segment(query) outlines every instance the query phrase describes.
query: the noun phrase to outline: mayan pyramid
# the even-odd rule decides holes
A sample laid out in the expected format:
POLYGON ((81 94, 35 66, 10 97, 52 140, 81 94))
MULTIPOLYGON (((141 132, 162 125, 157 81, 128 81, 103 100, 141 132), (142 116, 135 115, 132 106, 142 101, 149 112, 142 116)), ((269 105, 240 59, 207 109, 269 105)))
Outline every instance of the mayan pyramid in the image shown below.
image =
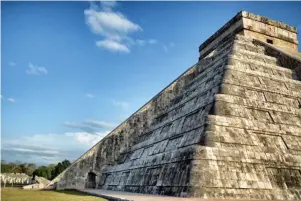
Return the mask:
POLYGON ((69 168, 51 182, 51 186, 57 189, 93 188, 151 194, 191 197, 242 198, 301 200, 301 55, 298 51, 297 31, 295 27, 254 14, 242 11, 229 21, 199 47, 200 56, 199 61, 184 73, 72 164, 69 168))

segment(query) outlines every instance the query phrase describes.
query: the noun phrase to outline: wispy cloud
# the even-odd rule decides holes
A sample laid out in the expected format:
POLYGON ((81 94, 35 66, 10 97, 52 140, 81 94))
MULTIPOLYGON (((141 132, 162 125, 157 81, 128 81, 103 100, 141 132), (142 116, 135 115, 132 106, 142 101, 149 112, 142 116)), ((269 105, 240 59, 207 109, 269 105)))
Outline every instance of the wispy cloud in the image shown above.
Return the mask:
POLYGON ((14 103, 16 100, 13 98, 7 98, 8 101, 12 103, 14 103))
POLYGON ((120 12, 112 10, 118 5, 115 1, 101 1, 99 5, 94 2, 90 2, 90 8, 85 10, 84 12, 86 24, 88 25, 90 29, 93 33, 103 37, 103 39, 96 42, 96 46, 113 52, 131 53, 130 46, 135 44, 155 44, 155 39, 145 40, 140 40, 136 43, 136 40, 131 38, 130 34, 141 31, 143 30, 141 26, 135 23, 128 19, 125 15, 120 12))
POLYGON ((59 152, 55 150, 46 150, 48 149, 41 150, 37 150, 30 148, 17 148, 14 147, 10 148, 5 148, 1 150, 10 151, 12 153, 23 153, 24 155, 28 155, 28 154, 32 155, 41 156, 53 156, 59 154, 59 152))
POLYGON ((137 39, 136 42, 137 45, 143 46, 147 44, 156 44, 157 42, 158 41, 154 39, 144 40, 137 39))
POLYGON ((129 107, 129 103, 128 103, 124 101, 120 101, 112 100, 113 105, 119 107, 120 107, 124 110, 127 110, 129 107))
POLYGON ((170 44, 164 45, 163 46, 163 50, 166 52, 168 52, 170 48, 174 47, 176 45, 172 42, 168 43, 170 44))
POLYGON ((101 121, 89 120, 85 120, 83 123, 92 127, 103 128, 107 129, 111 129, 117 126, 115 125, 117 124, 101 121))
POLYGON ((116 126, 116 124, 108 122, 102 121, 93 120, 89 119, 91 120, 86 120, 80 123, 71 122, 67 122, 69 121, 63 123, 63 126, 71 128, 79 129, 85 132, 92 134, 96 134, 98 133, 100 129, 109 130, 110 130, 116 126))
POLYGON ((96 97, 92 94, 88 93, 84 95, 89 98, 93 98, 96 97))
POLYGON ((16 99, 15 98, 11 98, 10 96, 10 98, 6 98, 2 95, 1 94, 1 99, 6 100, 11 103, 12 103, 16 102, 16 99))
POLYGON ((11 61, 11 62, 8 63, 9 66, 16 66, 16 63, 11 61))
POLYGON ((98 132, 97 135, 92 134, 84 132, 72 132, 60 134, 38 134, 25 137, 21 137, 14 139, 6 140, 8 139, 2 139, 2 159, 14 161, 15 160, 20 160, 24 162, 32 162, 46 164, 52 163, 56 163, 65 159, 74 160, 90 148, 110 132, 108 130, 103 132, 98 132))
POLYGON ((107 39, 106 40, 98 41, 96 42, 96 46, 104 48, 113 52, 120 52, 129 53, 130 51, 130 49, 125 45, 119 42, 113 40, 107 39))
POLYGON ((64 121, 63 126, 73 128, 79 129, 85 132, 90 133, 94 133, 96 132, 95 129, 92 128, 88 126, 77 123, 71 122, 65 122, 64 121))
POLYGON ((32 75, 47 75, 48 73, 47 69, 44 67, 32 64, 33 63, 29 63, 28 68, 26 71, 27 74, 32 75))

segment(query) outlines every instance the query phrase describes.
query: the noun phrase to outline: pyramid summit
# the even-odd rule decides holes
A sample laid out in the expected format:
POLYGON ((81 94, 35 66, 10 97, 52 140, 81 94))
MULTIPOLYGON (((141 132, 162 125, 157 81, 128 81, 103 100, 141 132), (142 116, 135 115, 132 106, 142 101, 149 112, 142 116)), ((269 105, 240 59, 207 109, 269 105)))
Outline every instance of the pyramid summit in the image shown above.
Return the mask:
POLYGON ((75 189, 92 188, 119 191, 187 197, 297 200, 301 198, 301 57, 298 51, 297 31, 295 27, 251 13, 241 11, 208 39, 199 48, 199 61, 185 72, 78 159, 68 168, 50 183, 48 188, 65 189, 75 189))

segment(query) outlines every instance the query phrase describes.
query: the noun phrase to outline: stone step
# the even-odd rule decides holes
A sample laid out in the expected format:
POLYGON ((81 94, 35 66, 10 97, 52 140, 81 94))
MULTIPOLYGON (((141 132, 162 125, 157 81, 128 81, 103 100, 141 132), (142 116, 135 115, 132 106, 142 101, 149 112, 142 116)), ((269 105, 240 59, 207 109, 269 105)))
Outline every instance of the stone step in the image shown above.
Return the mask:
POLYGON ((205 136, 211 136, 208 138, 212 141, 214 146, 227 148, 240 147, 243 149, 251 151, 260 151, 274 153, 278 152, 279 153, 283 152, 285 155, 289 153, 298 157, 299 159, 299 164, 301 161, 301 144, 299 143, 301 139, 301 131, 300 127, 292 124, 284 124, 281 122, 272 123, 270 122, 264 122, 261 120, 257 120, 238 117, 230 116, 213 115, 209 115, 207 124, 209 125, 207 128, 205 136), (273 142, 273 144, 268 144, 262 143, 262 139, 266 139, 268 141, 273 142))
POLYGON ((252 43, 253 40, 247 39, 245 37, 241 36, 236 36, 220 44, 210 53, 205 57, 199 61, 199 64, 202 65, 207 65, 212 61, 220 57, 226 53, 227 54, 231 53, 232 50, 246 50, 251 52, 258 53, 264 55, 264 48, 260 46, 257 46, 252 43))
POLYGON ((258 99, 259 100, 253 99, 249 99, 237 96, 235 96, 228 94, 216 94, 215 96, 215 100, 238 105, 244 106, 247 108, 258 109, 264 111, 275 111, 279 112, 288 113, 298 116, 298 115, 301 116, 301 109, 293 107, 291 107, 287 105, 283 105, 271 102, 262 101, 258 99))
POLYGON ((206 76, 193 82, 185 91, 183 91, 181 96, 177 96, 172 100, 171 101, 170 105, 154 118, 155 120, 152 126, 155 126, 157 119, 158 119, 162 118, 167 119, 171 118, 171 112, 172 114, 174 110, 179 110, 184 111, 182 110, 186 108, 186 104, 192 105, 188 102, 190 102, 194 99, 200 96, 204 96, 203 99, 205 101, 211 99, 208 97, 211 92, 213 96, 217 91, 222 79, 222 74, 224 70, 221 66, 216 66, 215 68, 211 68, 204 72, 201 76, 204 75, 206 76))
POLYGON ((205 89, 204 93, 197 93, 191 99, 186 102, 183 103, 177 107, 173 107, 161 116, 156 116, 157 120, 154 120, 154 122, 150 129, 145 132, 146 133, 150 132, 176 120, 180 118, 181 116, 179 115, 189 113, 195 109, 195 108, 200 107, 198 108, 204 107, 208 105, 212 102, 214 98, 214 94, 217 93, 220 83, 216 84, 218 85, 209 88, 209 90, 205 88, 205 89), (205 97, 200 97, 203 96, 205 97))
POLYGON ((250 87, 240 86, 236 84, 223 83, 221 87, 221 91, 219 93, 232 95, 236 97, 240 97, 248 99, 251 101, 255 100, 258 101, 265 102, 269 102, 281 105, 286 105, 293 108, 297 108, 297 109, 301 108, 301 103, 300 98, 298 101, 298 97, 291 96, 290 94, 280 93, 275 91, 267 90, 260 90, 256 88, 250 87))
POLYGON ((293 125, 281 124, 277 123, 277 124, 273 123, 261 122, 261 121, 242 118, 236 117, 232 117, 217 115, 208 115, 207 122, 207 124, 211 125, 216 125, 228 127, 239 128, 245 129, 257 132, 264 132, 273 133, 276 135, 291 135, 299 137, 301 137, 301 130, 299 126, 293 125))
POLYGON ((272 83, 276 81, 269 80, 265 78, 263 79, 261 76, 261 82, 259 79, 256 75, 247 75, 239 71, 232 70, 228 70, 226 73, 222 82, 222 85, 226 84, 232 87, 231 91, 236 90, 249 90, 261 92, 268 92, 285 96, 294 99, 300 99, 301 97, 301 92, 297 90, 295 91, 289 90, 284 83, 280 82, 274 84, 272 83), (264 81, 265 82, 263 84, 262 81, 264 81))
POLYGON ((194 158, 193 154, 198 146, 199 145, 192 145, 194 146, 181 147, 170 150, 153 155, 145 156, 141 156, 140 160, 136 160, 128 161, 124 163, 112 166, 108 166, 104 171, 105 172, 120 172, 125 170, 134 169, 145 167, 149 167, 159 165, 173 163, 181 161, 185 161, 194 159, 194 158))
POLYGON ((243 118, 253 120, 257 120, 266 123, 272 123, 288 125, 295 125, 299 127, 301 130, 301 116, 294 114, 285 112, 281 112, 273 110, 269 110, 265 108, 264 109, 260 109, 252 107, 245 107, 247 106, 237 104, 229 103, 221 101, 217 101, 215 104, 215 114, 224 116, 235 117, 243 118))
POLYGON ((257 71, 272 75, 276 75, 285 78, 297 80, 297 78, 293 71, 291 69, 285 68, 275 65, 271 65, 261 62, 248 59, 243 59, 234 55, 230 55, 227 64, 230 65, 237 66, 255 71, 257 71))
POLYGON ((250 60, 257 61, 267 64, 279 66, 278 64, 278 60, 276 58, 259 53, 256 53, 251 51, 240 49, 234 47, 232 52, 231 55, 235 55, 238 59, 239 58, 243 60, 250 60))
POLYGON ((235 39, 233 45, 232 49, 233 48, 235 50, 239 49, 240 50, 244 50, 260 54, 264 55, 265 54, 265 50, 262 46, 258 46, 253 44, 252 41, 247 41, 239 39, 235 39))
POLYGON ((284 83, 289 90, 297 91, 301 91, 301 81, 291 79, 276 75, 265 73, 267 72, 262 72, 255 70, 249 68, 245 66, 229 65, 228 65, 224 68, 227 69, 233 70, 244 73, 247 75, 257 76, 258 78, 263 77, 261 78, 266 78, 280 83, 284 83))

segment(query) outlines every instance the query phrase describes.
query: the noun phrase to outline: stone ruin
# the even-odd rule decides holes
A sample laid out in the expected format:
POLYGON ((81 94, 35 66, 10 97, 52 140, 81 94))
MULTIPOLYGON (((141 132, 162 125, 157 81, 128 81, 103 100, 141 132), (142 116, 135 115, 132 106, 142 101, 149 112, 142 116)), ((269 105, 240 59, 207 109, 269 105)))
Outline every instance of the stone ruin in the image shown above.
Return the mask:
POLYGON ((241 11, 199 47, 200 56, 198 62, 190 68, 120 125, 79 158, 68 168, 50 183, 47 188, 65 189, 88 188, 95 188, 120 191, 188 197, 297 200, 301 198, 301 55, 298 51, 297 31, 295 27, 247 12, 241 11))
POLYGON ((50 182, 50 181, 42 177, 35 176, 34 180, 33 177, 28 175, 24 173, 0 173, 0 176, 1 186, 6 187, 18 187, 22 186, 23 189, 40 189, 46 187, 50 182))
POLYGON ((33 183, 29 185, 23 186, 23 189, 42 189, 47 186, 50 182, 50 181, 43 177, 41 177, 35 176, 34 181, 33 183))
POLYGON ((34 182, 31 177, 23 173, 0 173, 1 186, 20 186, 32 184, 34 182))

